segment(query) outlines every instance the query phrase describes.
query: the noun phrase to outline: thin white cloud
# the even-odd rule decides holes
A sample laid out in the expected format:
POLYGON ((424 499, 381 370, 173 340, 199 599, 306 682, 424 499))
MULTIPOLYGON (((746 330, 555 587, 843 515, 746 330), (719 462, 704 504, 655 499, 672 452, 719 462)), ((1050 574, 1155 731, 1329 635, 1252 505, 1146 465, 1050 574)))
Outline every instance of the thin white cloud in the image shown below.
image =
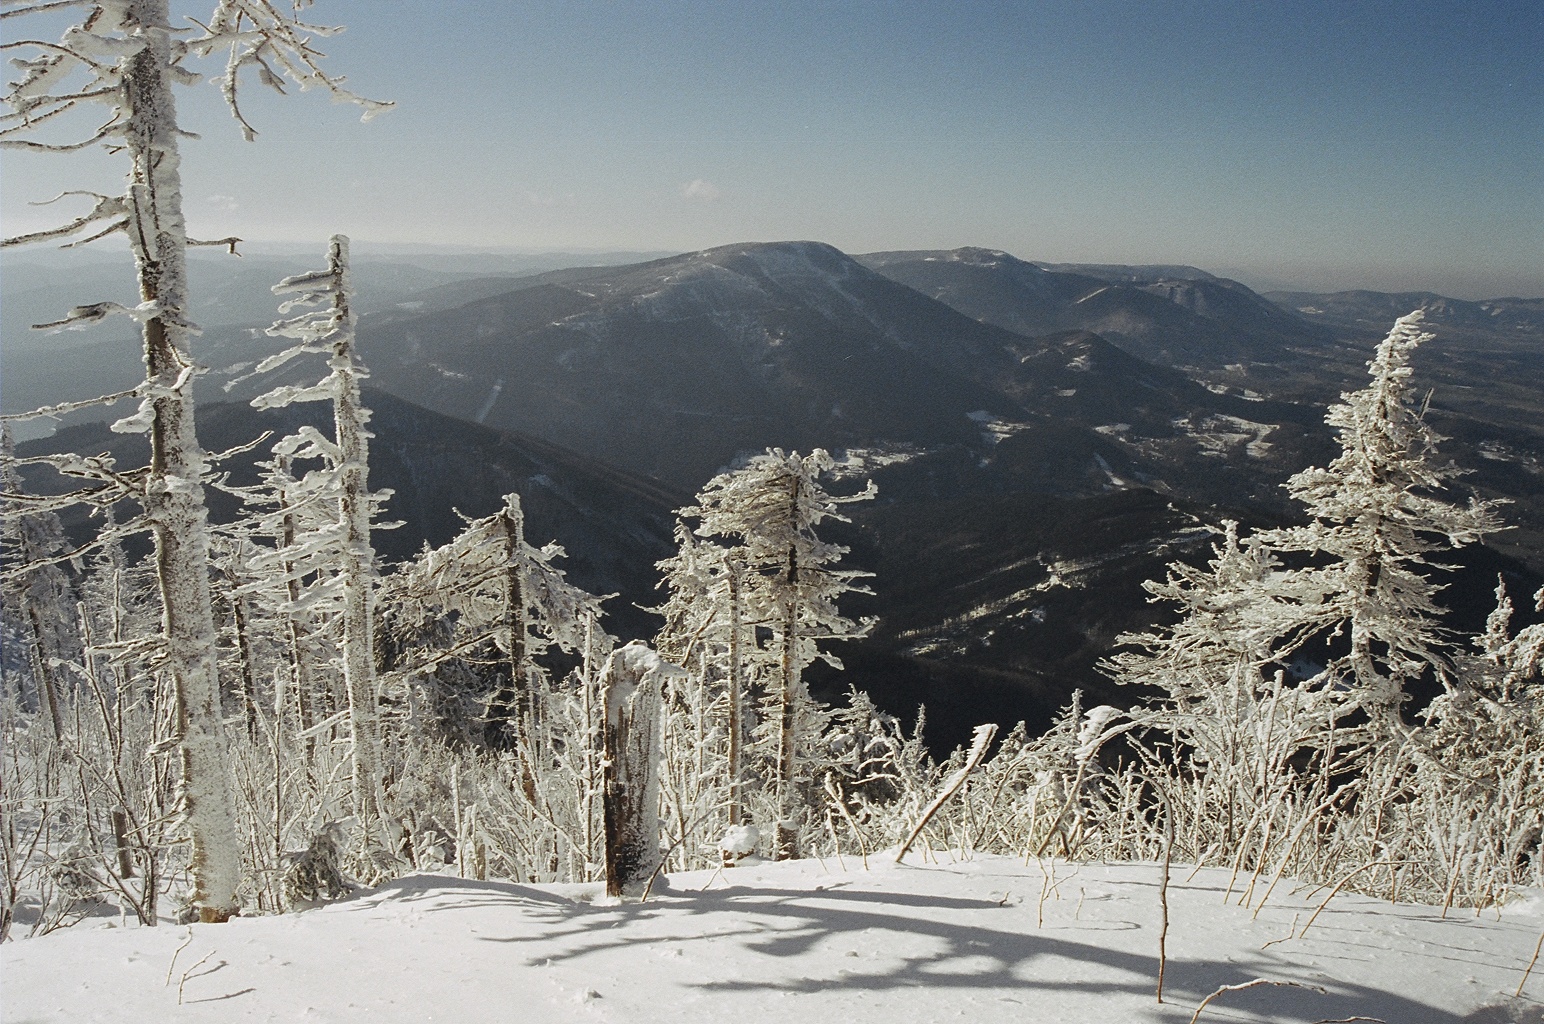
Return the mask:
POLYGON ((681 185, 681 191, 684 198, 711 202, 718 199, 722 194, 720 190, 710 182, 700 178, 681 185))
POLYGON ((214 194, 209 196, 207 200, 210 205, 218 209, 226 211, 234 211, 240 209, 240 203, 232 196, 221 194, 214 194))

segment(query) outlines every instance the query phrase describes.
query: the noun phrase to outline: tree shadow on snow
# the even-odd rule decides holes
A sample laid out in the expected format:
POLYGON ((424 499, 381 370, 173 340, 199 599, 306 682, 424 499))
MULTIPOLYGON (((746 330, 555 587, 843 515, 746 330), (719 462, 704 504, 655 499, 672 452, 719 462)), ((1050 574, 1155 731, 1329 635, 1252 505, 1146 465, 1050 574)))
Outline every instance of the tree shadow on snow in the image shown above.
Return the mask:
POLYGON ((359 910, 372 909, 384 903, 410 904, 432 899, 452 898, 441 905, 424 908, 425 912, 465 909, 469 907, 512 904, 572 909, 583 905, 566 897, 529 886, 506 882, 457 878, 450 876, 415 874, 392 880, 372 889, 355 894, 332 905, 341 910, 359 910))
MULTIPOLYGON (((828 976, 769 980, 715 979, 691 986, 703 992, 813 993, 833 989, 883 991, 923 988, 974 991, 999 997, 1048 991, 1131 994, 1153 999, 1157 967, 1156 930, 1133 921, 1090 921, 1048 929, 1020 930, 1023 908, 994 900, 925 896, 834 887, 815 891, 737 887, 701 892, 673 891, 644 903, 590 906, 510 885, 498 887, 528 905, 525 922, 547 924, 525 936, 480 938, 493 942, 541 944, 534 962, 562 962, 645 943, 678 945, 689 961, 695 950, 728 968, 745 962, 743 954, 724 955, 721 943, 733 941, 753 956, 783 959, 806 957, 828 976), (1079 929, 1108 934, 1111 924, 1152 932, 1152 952, 1131 952, 1066 938, 1066 931, 1079 929), (726 928, 704 931, 698 918, 718 914, 726 928), (959 916, 954 920, 933 920, 918 911, 946 911, 959 916), (899 953, 916 945, 902 939, 926 939, 929 952, 899 953), (1094 967, 1094 980, 1078 981, 1078 963, 1094 967), (862 960, 869 953, 886 959, 881 966, 862 960), (1000 913, 1005 919, 995 928, 990 919, 1000 913), (648 922, 646 932, 628 926, 648 922), (844 951, 865 951, 851 960, 844 951), (528 906, 540 894, 542 906, 528 906)), ((1209 1010, 1300 1016, 1305 1020, 1366 1017, 1411 1024, 1503 1024, 1512 1010, 1490 1007, 1462 1017, 1378 988, 1318 976, 1312 969, 1268 952, 1252 952, 1227 961, 1168 957, 1162 1018, 1188 1022, 1197 1004, 1217 988, 1263 978, 1325 987, 1326 994, 1289 987, 1262 987, 1224 995, 1209 1010)), ((1171 931, 1171 947, 1183 941, 1171 931)))

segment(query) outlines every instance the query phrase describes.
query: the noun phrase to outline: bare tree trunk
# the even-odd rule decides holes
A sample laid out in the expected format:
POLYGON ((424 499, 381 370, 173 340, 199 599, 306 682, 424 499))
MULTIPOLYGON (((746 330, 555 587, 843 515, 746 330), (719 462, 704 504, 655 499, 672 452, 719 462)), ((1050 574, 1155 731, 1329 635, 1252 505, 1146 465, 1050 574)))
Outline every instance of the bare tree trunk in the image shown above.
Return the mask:
POLYGON ((785 604, 781 659, 782 680, 779 710, 779 742, 776 785, 778 819, 775 825, 774 860, 798 859, 797 827, 791 820, 796 751, 796 699, 800 675, 795 656, 797 605, 791 597, 785 604))
POLYGON ((504 603, 504 633, 509 689, 503 712, 506 716, 505 727, 513 731, 512 745, 520 759, 520 785, 528 800, 535 802, 536 787, 531 758, 535 750, 536 734, 533 709, 526 668, 528 623, 520 570, 520 547, 523 542, 523 513, 516 492, 507 496, 505 509, 500 513, 506 536, 507 552, 504 603))
POLYGON ((47 713, 55 743, 63 743, 64 731, 58 691, 49 657, 46 634, 41 615, 34 602, 26 591, 27 581, 23 580, 21 602, 25 610, 32 637, 32 657, 34 676, 40 701, 47 713))
POLYGON ((127 818, 124 811, 115 809, 110 812, 110 816, 120 877, 126 880, 134 877, 132 855, 127 836, 127 818))
POLYGON ((126 28, 137 26, 146 44, 131 60, 124 79, 125 105, 130 112, 122 137, 133 163, 127 232, 136 261, 142 300, 156 303, 161 312, 144 324, 146 375, 152 387, 151 464, 145 484, 145 509, 155 535, 157 575, 162 599, 166 663, 180 707, 177 737, 181 747, 181 804, 191 837, 192 901, 204 922, 223 922, 238 912, 239 851, 225 737, 221 720, 208 566, 207 514, 201 481, 205 461, 195 434, 185 255, 187 241, 181 205, 177 123, 172 92, 171 35, 167 0, 132 0, 126 12, 126 28))
MULTIPOLYGON (((582 835, 584 841, 585 881, 590 879, 593 865, 604 859, 604 855, 597 859, 594 809, 600 781, 597 775, 604 751, 595 749, 597 680, 594 659, 595 646, 594 641, 595 617, 593 612, 586 612, 586 622, 581 701, 583 726, 582 793, 580 800, 580 812, 582 835)), ((604 726, 601 724, 602 742, 604 726)))
POLYGON ((232 613, 232 622, 238 657, 243 714, 249 741, 256 743, 258 732, 258 717, 256 703, 256 687, 254 677, 254 655, 252 649, 245 596, 241 594, 239 574, 240 552, 239 548, 232 554, 231 573, 232 594, 230 598, 232 613))
POLYGON ((735 826, 741 823, 742 810, 741 806, 742 716, 742 698, 743 686, 740 639, 741 629, 741 575, 744 566, 736 559, 730 559, 727 566, 730 610, 729 637, 728 709, 727 716, 728 745, 727 764, 729 798, 727 810, 728 825, 735 826))
MULTIPOLYGON (((778 819, 775 825, 774 860, 797 859, 799 855, 797 826, 791 821, 797 738, 797 704, 801 673, 797 660, 797 639, 799 566, 796 546, 790 544, 787 555, 784 619, 782 626, 781 672, 782 680, 779 721, 779 748, 776 784, 778 819)), ((795 475, 790 492, 789 522, 797 524, 800 482, 795 475)))

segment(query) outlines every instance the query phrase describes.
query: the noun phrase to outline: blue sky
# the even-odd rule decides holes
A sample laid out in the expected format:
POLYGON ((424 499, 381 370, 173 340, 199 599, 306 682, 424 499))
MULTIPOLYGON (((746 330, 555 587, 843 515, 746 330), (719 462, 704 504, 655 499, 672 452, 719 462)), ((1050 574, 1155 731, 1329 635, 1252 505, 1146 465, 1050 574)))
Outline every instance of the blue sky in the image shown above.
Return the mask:
MULTIPOLYGON (((302 241, 345 230, 361 241, 548 248, 692 249, 751 239, 820 238, 848 251, 988 245, 1041 261, 1188 262, 1263 286, 1421 288, 1467 297, 1544 293, 1544 3, 1533 2, 1077 2, 520 2, 516 0, 319 0, 306 17, 349 28, 324 44, 330 67, 363 94, 395 100, 399 109, 366 125, 315 93, 247 99, 260 139, 244 144, 207 85, 183 93, 183 119, 204 137, 186 146, 187 209, 197 234, 302 241)), ((6 156, 2 195, 7 234, 43 221, 20 203, 71 187, 111 188, 121 171, 108 158, 6 156)), ((199 15, 207 3, 174 3, 174 9, 199 15)))

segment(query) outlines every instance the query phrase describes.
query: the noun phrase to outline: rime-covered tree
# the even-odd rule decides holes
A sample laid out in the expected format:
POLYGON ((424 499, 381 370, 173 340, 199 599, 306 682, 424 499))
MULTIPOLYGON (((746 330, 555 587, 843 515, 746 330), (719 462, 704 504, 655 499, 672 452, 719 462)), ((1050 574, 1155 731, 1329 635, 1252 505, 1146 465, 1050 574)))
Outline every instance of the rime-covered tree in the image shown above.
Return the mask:
POLYGON ((668 678, 664 692, 666 769, 663 784, 667 830, 684 863, 690 863, 696 847, 689 832, 701 829, 715 839, 725 828, 741 825, 744 812, 745 754, 748 720, 747 682, 766 655, 756 647, 746 604, 745 567, 735 551, 696 537, 684 523, 676 523, 677 554, 658 563, 669 596, 656 611, 666 619, 656 641, 663 656, 682 666, 686 674, 668 678))
MULTIPOLYGON (((1513 699, 1531 688, 1536 699, 1544 700, 1544 622, 1525 626, 1514 635, 1509 632, 1513 609, 1503 584, 1497 584, 1497 605, 1480 640, 1481 651, 1492 667, 1493 688, 1497 698, 1504 701, 1513 699)), ((1534 611, 1544 613, 1544 587, 1533 595, 1534 611)))
POLYGON ((1298 617, 1298 627, 1349 633, 1349 652, 1329 666, 1325 684, 1348 693, 1351 702, 1385 725, 1395 722, 1408 683, 1429 671, 1449 687, 1455 683, 1445 654, 1436 596, 1442 586, 1429 577, 1438 566, 1429 554, 1470 543, 1499 528, 1490 502, 1454 502, 1443 492, 1460 471, 1437 457, 1438 435, 1424 422, 1424 406, 1411 382, 1410 353, 1433 336, 1420 330, 1424 315, 1418 310, 1398 320, 1369 363, 1371 380, 1367 388, 1347 394, 1327 412, 1326 422, 1337 429, 1342 453, 1325 467, 1304 469, 1287 483, 1288 492, 1307 507, 1309 524, 1264 533, 1262 542, 1282 554, 1308 557, 1312 564, 1274 574, 1276 600, 1290 602, 1298 617))
POLYGON ((1118 638, 1128 648, 1111 657, 1101 668, 1119 682, 1146 687, 1155 694, 1147 714, 1155 736, 1162 737, 1151 771, 1175 774, 1164 790, 1174 796, 1182 785, 1194 791, 1185 804, 1209 808, 1208 831, 1196 852, 1212 843, 1235 852, 1263 827, 1262 813, 1290 787, 1295 757, 1300 759, 1337 717, 1338 707, 1321 705, 1323 689, 1285 686, 1283 667, 1296 645, 1312 633, 1297 621, 1294 606, 1277 600, 1274 583, 1282 567, 1271 549, 1254 536, 1241 541, 1236 523, 1228 520, 1208 566, 1200 568, 1178 561, 1169 566, 1165 580, 1145 583, 1153 601, 1171 605, 1181 616, 1172 626, 1118 638))
POLYGON ((58 516, 50 510, 28 511, 17 467, 9 423, 0 423, 0 603, 10 631, 25 638, 22 646, 27 655, 38 707, 45 717, 56 743, 64 740, 62 697, 67 683, 59 678, 59 661, 77 655, 80 641, 74 629, 75 588, 59 562, 68 546, 58 516))
POLYGON ((368 487, 368 448, 370 411, 362 405, 359 382, 369 374, 357 356, 348 238, 337 234, 331 238, 327 270, 288 277, 273 287, 275 294, 296 296, 280 305, 281 314, 306 306, 325 306, 276 323, 267 333, 296 340, 297 344, 261 362, 256 372, 268 372, 305 353, 325 354, 330 373, 314 386, 281 386, 251 401, 256 408, 281 408, 297 402, 330 401, 333 410, 334 437, 330 440, 313 431, 303 435, 311 450, 326 460, 324 485, 335 504, 335 518, 329 528, 303 540, 304 547, 323 556, 337 582, 336 597, 342 628, 342 672, 348 703, 352 753, 354 806, 368 841, 379 843, 382 796, 381 738, 375 673, 373 604, 376 575, 370 535, 373 516, 388 493, 373 494, 368 487))
POLYGON ((327 670, 336 646, 334 611, 315 599, 315 588, 337 578, 326 556, 327 538, 335 538, 339 523, 336 475, 325 470, 294 476, 297 451, 320 451, 301 433, 274 443, 268 460, 259 461, 260 479, 257 486, 231 489, 258 511, 247 531, 254 541, 254 554, 246 563, 252 600, 269 619, 277 620, 282 640, 286 698, 277 705, 278 714, 291 714, 301 730, 308 730, 332 715, 336 704, 346 704, 346 695, 335 701, 332 684, 337 674, 327 670))
POLYGON ((387 581, 391 612, 392 671, 426 676, 438 666, 459 658, 493 670, 494 682, 484 712, 492 728, 488 737, 493 743, 518 749, 527 741, 534 717, 540 713, 546 673, 539 660, 552 645, 592 662, 604 657, 615 641, 597 626, 603 600, 571 584, 554 562, 565 553, 557 543, 536 548, 526 540, 519 494, 510 493, 499 513, 470 522, 449 544, 427 551, 387 581))
POLYGON ((1282 655, 1279 644, 1285 624, 1284 617, 1273 613, 1269 580, 1280 564, 1268 548, 1253 537, 1240 541, 1237 522, 1228 520, 1208 566, 1201 569, 1182 562, 1170 563, 1165 580, 1144 583, 1152 601, 1176 605, 1182 617, 1174 626, 1158 631, 1120 637, 1120 642, 1141 649, 1117 654, 1108 665, 1113 675, 1125 682, 1158 687, 1178 702, 1207 699, 1212 689, 1224 683, 1251 687, 1259 683, 1261 668, 1282 655))
POLYGON ((1197 858, 1220 850, 1236 865, 1322 877, 1369 861, 1408 858, 1430 890, 1481 892, 1496 873, 1514 877, 1540 809, 1521 781, 1538 771, 1530 708, 1486 693, 1506 693, 1520 639, 1507 635, 1504 602, 1475 659, 1441 627, 1434 554, 1497 528, 1489 503, 1453 501, 1447 490, 1458 470, 1436 460, 1437 437, 1426 424, 1410 380, 1409 355, 1427 336, 1418 313, 1401 319, 1376 350, 1368 388, 1346 395, 1326 416, 1339 433, 1341 454, 1326 466, 1299 472, 1287 486, 1309 511, 1309 523, 1239 538, 1231 525, 1207 569, 1171 565, 1167 580, 1147 588, 1182 614, 1175 625, 1122 640, 1135 646, 1106 665, 1117 679, 1154 686, 1160 694, 1143 716, 1152 746, 1143 748, 1144 776, 1166 798, 1164 816, 1178 819, 1179 841, 1197 858), (1421 712, 1426 727, 1416 734, 1400 712, 1409 683, 1428 673, 1442 682, 1446 691, 1421 712), (1508 835, 1492 844, 1478 835, 1508 835))
POLYGON ((449 734, 465 748, 489 751, 509 771, 506 822, 521 853, 520 873, 539 878, 591 878, 604 869, 601 813, 604 709, 597 685, 601 667, 616 641, 600 627, 602 600, 569 582, 555 563, 565 552, 555 543, 538 548, 527 541, 519 494, 511 493, 498 513, 473 521, 446 545, 428 551, 384 580, 382 636, 389 689, 399 692, 401 703, 428 705, 435 722, 408 721, 410 744, 449 734), (553 647, 580 665, 563 680, 553 680, 553 647), (471 694, 445 694, 452 687, 472 688, 471 694))
POLYGON ((856 495, 834 497, 819 480, 836 466, 825 450, 817 449, 805 456, 772 448, 741 467, 712 479, 698 495, 698 504, 681 510, 682 517, 696 521, 695 533, 728 549, 723 564, 742 567, 743 597, 747 621, 769 631, 770 712, 766 727, 773 751, 769 783, 776 810, 774 853, 780 860, 798 856, 801 809, 798 787, 819 784, 805 772, 810 748, 821 730, 820 709, 810 697, 802 677, 804 669, 818 658, 840 667, 835 657, 820 649, 820 642, 862 637, 870 626, 841 616, 836 602, 844 593, 868 591, 856 581, 868 573, 836 567, 846 548, 820 539, 815 528, 828 519, 846 521, 837 509, 844 504, 874 497, 873 483, 856 495))
MULTIPOLYGON (((149 432, 152 459, 139 496, 154 535, 162 605, 165 665, 178 696, 183 811, 192 843, 193 903, 204 921, 225 921, 238 910, 239 853, 216 671, 216 645, 208 567, 208 516, 203 494, 205 459, 195 434, 191 340, 197 330, 189 315, 186 249, 200 243, 187 234, 182 208, 181 139, 172 87, 198 81, 186 59, 228 49, 230 57, 221 83, 231 109, 250 139, 252 132, 236 104, 240 73, 252 68, 268 86, 280 87, 284 77, 366 104, 366 117, 384 107, 357 99, 321 71, 309 37, 318 30, 280 14, 269 0, 219 0, 203 34, 187 40, 172 23, 168 0, 99 0, 80 23, 66 30, 58 44, 23 42, 36 55, 15 61, 24 76, 8 88, 0 145, 66 153, 99 144, 124 153, 129 163, 128 188, 119 196, 74 192, 95 200, 92 211, 56 229, 5 239, 5 246, 88 235, 83 242, 122 232, 134 256, 142 302, 132 310, 109 302, 75 307, 60 323, 82 323, 126 313, 142 325, 147 379, 134 392, 141 400, 140 412, 113 425, 116 430, 149 432), (98 104, 107 107, 108 118, 80 139, 58 141, 51 131, 71 124, 72 111, 98 104)), ((6 12, 8 17, 73 5, 38 1, 6 12)))

